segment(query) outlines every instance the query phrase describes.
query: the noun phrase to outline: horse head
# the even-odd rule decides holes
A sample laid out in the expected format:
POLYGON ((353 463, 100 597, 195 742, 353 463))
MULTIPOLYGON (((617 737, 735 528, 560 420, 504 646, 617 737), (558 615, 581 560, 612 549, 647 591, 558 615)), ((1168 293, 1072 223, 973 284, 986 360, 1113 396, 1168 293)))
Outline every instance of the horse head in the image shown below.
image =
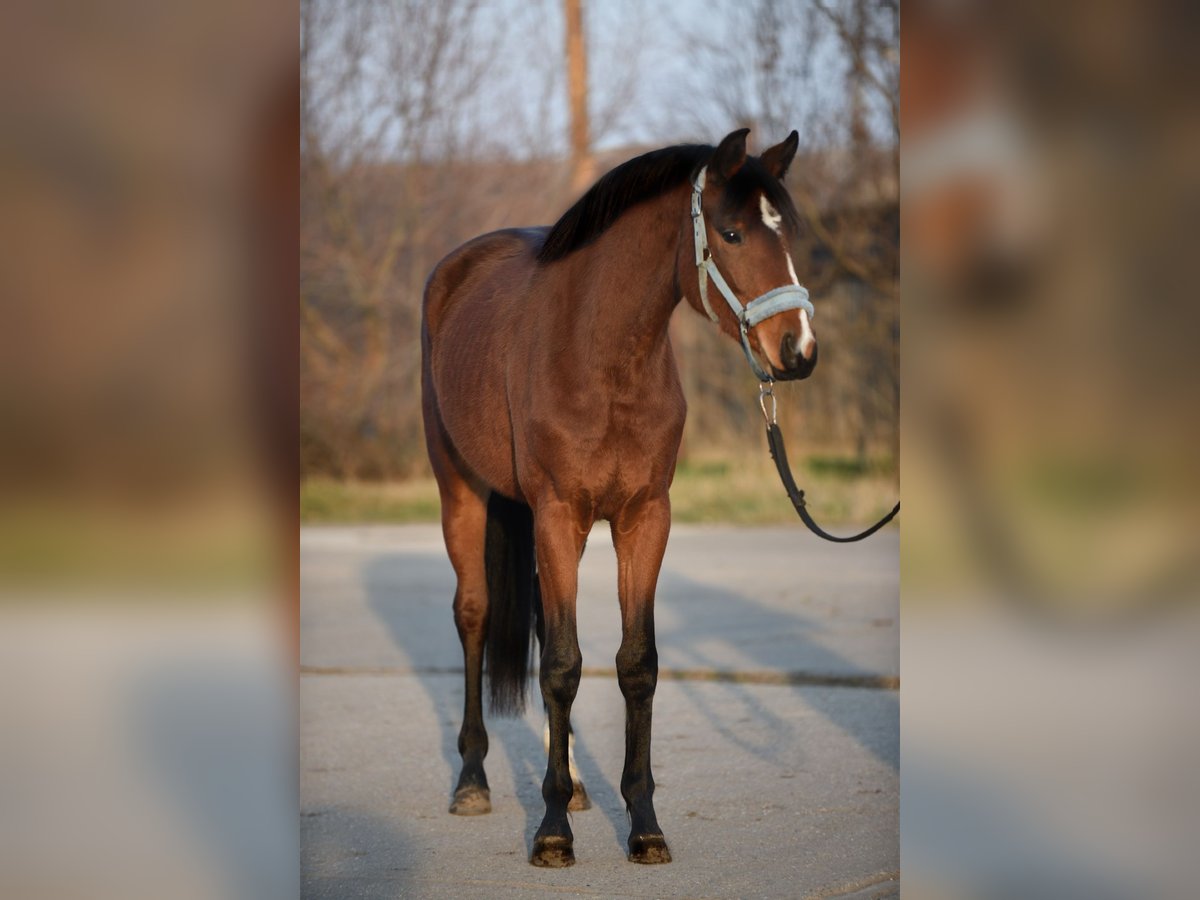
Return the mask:
MULTIPOLYGON (((697 176, 693 186, 693 220, 698 276, 689 273, 681 283, 699 286, 684 290, 689 303, 715 320, 726 333, 742 341, 750 358, 750 348, 764 355, 769 367, 765 372, 751 359, 760 376, 783 380, 803 379, 811 374, 817 362, 817 344, 811 321, 812 308, 800 284, 788 249, 799 228, 799 217, 782 181, 799 145, 797 131, 756 157, 746 155, 747 128, 726 135, 697 176), (724 298, 710 303, 707 296, 710 277, 724 298)), ((681 257, 681 271, 690 268, 681 257)))

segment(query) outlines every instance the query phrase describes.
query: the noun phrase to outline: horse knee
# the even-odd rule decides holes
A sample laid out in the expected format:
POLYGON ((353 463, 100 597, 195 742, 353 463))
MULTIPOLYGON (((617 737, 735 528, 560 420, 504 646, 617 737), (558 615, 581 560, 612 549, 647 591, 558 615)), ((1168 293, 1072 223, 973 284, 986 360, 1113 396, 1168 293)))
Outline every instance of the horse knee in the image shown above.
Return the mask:
POLYGON ((566 705, 572 703, 577 693, 582 667, 582 656, 577 646, 556 650, 548 645, 543 654, 540 671, 540 681, 544 700, 549 704, 566 705))
POLYGON ((652 698, 656 688, 658 672, 658 661, 656 649, 652 643, 622 643, 616 658, 618 682, 623 695, 628 702, 635 703, 644 702, 652 698))

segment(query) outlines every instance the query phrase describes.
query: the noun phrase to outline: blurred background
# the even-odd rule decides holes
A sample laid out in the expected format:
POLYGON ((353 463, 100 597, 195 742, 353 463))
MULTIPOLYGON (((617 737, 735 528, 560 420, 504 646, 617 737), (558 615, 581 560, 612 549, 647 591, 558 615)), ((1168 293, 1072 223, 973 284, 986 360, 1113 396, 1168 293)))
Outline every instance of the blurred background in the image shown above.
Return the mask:
MULTIPOLYGON (((798 129, 802 146, 788 183, 807 224, 792 254, 814 296, 823 348, 819 378, 779 392, 795 464, 832 520, 865 519, 886 508, 897 492, 898 26, 896 6, 856 0, 795 3, 473 2, 176 2, 17 2, 0 10, 0 236, 0 895, 27 897, 284 897, 298 893, 295 673, 298 635, 298 522, 436 519, 418 420, 416 333, 421 286, 437 259, 469 237, 504 225, 551 224, 605 169, 643 151, 681 141, 712 143, 742 125, 759 151, 798 129)), ((736 346, 718 340, 697 316, 679 316, 675 333, 691 408, 677 510, 682 518, 751 522, 794 517, 768 461, 752 380, 736 346)))
POLYGON ((0 386, 0 896, 37 898, 288 897, 298 893, 294 688, 296 516, 296 277, 298 98, 297 13, 292 3, 18 2, 0 9, 0 386))
MULTIPOLYGON (((552 224, 601 173, 641 152, 676 143, 715 143, 737 127, 750 127, 754 153, 799 130, 801 147, 787 179, 805 224, 791 255, 816 304, 822 356, 818 377, 778 389, 793 457, 823 516, 839 521, 872 519, 891 507, 897 488, 898 412, 898 155, 899 27, 897 6, 864 0, 645 4, 628 0, 507 2, 388 0, 306 0, 301 7, 301 152, 300 313, 302 515, 305 521, 437 520, 438 505, 421 434, 419 333, 421 293, 432 266, 461 242, 500 227, 552 224)), ((765 449, 753 378, 736 348, 683 305, 672 322, 672 334, 689 403, 689 415, 673 502, 677 520, 795 521, 765 449)))

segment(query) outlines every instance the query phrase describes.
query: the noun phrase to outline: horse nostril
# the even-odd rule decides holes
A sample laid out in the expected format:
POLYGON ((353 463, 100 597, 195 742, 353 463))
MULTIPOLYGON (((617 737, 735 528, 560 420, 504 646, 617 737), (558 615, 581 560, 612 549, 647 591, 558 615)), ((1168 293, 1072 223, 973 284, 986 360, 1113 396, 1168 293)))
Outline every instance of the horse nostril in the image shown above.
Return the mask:
POLYGON ((796 367, 799 361, 796 340, 795 336, 790 332, 786 332, 783 337, 781 343, 781 360, 786 369, 792 369, 796 367))
POLYGON ((799 337, 789 332, 784 334, 780 344, 780 356, 783 369, 781 373, 784 377, 799 378, 806 378, 816 366, 817 350, 816 342, 810 336, 806 343, 804 334, 799 337), (804 349, 808 351, 806 356, 804 349))
POLYGON ((811 361, 814 357, 816 350, 816 342, 811 333, 803 334, 798 338, 789 332, 785 335, 783 348, 785 356, 795 361, 811 361))

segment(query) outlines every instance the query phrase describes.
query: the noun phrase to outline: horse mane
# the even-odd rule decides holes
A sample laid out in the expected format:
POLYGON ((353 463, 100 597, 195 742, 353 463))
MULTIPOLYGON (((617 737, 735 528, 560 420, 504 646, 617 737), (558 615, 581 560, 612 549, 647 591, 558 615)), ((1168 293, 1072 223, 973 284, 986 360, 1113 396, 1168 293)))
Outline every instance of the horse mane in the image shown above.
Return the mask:
MULTIPOLYGON (((638 204, 655 198, 685 181, 690 181, 716 149, 710 145, 685 144, 654 150, 624 162, 602 176, 551 228, 537 256, 538 262, 543 264, 558 260, 591 243, 607 230, 625 211, 638 204)), ((780 181, 767 173, 757 158, 747 157, 746 162, 730 182, 727 189, 732 202, 740 202, 753 190, 761 190, 782 215, 792 234, 799 228, 799 218, 792 201, 780 181)))

